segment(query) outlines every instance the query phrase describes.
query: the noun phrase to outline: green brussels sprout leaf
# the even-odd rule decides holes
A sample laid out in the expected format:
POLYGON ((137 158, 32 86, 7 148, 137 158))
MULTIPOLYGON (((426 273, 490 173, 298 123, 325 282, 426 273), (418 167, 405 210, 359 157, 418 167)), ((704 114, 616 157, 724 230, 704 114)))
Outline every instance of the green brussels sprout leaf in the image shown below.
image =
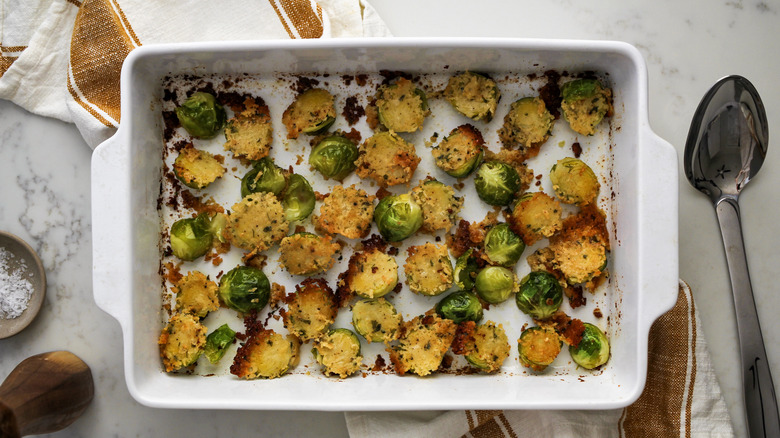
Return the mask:
POLYGON ((480 267, 478 263, 477 258, 473 253, 473 249, 471 247, 457 259, 453 273, 455 282, 461 290, 470 291, 474 288, 474 281, 478 272, 480 267))
POLYGON ((219 296, 223 303, 227 306, 242 313, 248 313, 252 310, 261 310, 268 302, 270 298, 270 284, 268 279, 264 273, 258 269, 246 266, 238 266, 221 277, 219 285, 219 296))
POLYGON ((181 106, 176 108, 175 112, 180 123, 193 137, 205 139, 212 138, 224 128, 226 121, 226 114, 224 108, 218 103, 213 95, 203 92, 196 92, 184 102, 181 106))
POLYGON ((308 181, 302 175, 294 174, 289 177, 289 184, 283 195, 282 202, 286 217, 288 221, 300 221, 308 217, 312 212, 315 206, 316 197, 314 191, 308 181))
POLYGON ((225 353, 229 345, 233 343, 236 333, 227 324, 223 324, 207 336, 204 354, 211 363, 214 364, 218 363, 225 353))
POLYGON ((210 220, 209 225, 209 229, 213 237, 217 239, 221 243, 226 243, 227 239, 224 234, 224 231, 227 226, 228 217, 223 213, 216 213, 210 220))

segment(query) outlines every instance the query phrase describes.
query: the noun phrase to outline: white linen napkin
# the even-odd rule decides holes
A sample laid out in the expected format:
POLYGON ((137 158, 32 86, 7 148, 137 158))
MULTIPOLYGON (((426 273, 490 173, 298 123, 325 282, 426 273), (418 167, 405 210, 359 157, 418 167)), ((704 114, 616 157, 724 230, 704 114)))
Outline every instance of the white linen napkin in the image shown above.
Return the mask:
POLYGON ((154 2, 140 0, 0 0, 0 98, 10 100, 33 113, 75 123, 88 144, 93 148, 114 133, 120 122, 119 76, 123 60, 131 50, 143 44, 178 42, 340 37, 391 36, 386 26, 372 7, 361 0, 272 0, 249 3, 243 0, 154 2))

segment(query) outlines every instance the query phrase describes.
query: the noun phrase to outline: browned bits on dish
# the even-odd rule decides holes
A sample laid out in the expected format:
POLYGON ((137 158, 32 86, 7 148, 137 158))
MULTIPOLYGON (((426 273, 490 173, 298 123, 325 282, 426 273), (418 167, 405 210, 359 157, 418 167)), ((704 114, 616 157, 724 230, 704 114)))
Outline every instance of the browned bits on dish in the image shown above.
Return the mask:
POLYGON ((544 102, 548 110, 556 120, 560 118, 560 107, 562 99, 560 89, 558 83, 560 75, 557 71, 549 70, 544 73, 545 78, 547 82, 540 88, 539 93, 540 97, 544 102))
POLYGON ((364 107, 359 103, 357 97, 353 96, 349 96, 346 100, 344 108, 342 114, 347 122, 351 126, 355 125, 359 120, 362 117, 366 114, 364 107))

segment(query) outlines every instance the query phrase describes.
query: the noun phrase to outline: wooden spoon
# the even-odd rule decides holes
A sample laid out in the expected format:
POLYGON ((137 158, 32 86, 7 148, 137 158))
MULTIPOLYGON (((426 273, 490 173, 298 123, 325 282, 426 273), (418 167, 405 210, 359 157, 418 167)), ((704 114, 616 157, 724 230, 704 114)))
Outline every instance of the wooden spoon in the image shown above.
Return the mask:
POLYGON ((49 433, 65 428, 82 415, 94 397, 94 385, 90 369, 78 356, 66 351, 54 351, 33 356, 21 361, 0 386, 0 437, 16 438, 26 435, 49 433))

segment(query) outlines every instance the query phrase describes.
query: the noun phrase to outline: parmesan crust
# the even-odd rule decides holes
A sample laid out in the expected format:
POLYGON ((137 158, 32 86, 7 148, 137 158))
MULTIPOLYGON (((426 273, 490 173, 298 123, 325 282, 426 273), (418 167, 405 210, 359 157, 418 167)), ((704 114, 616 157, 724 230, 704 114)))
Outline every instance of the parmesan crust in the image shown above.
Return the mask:
POLYGON ((282 205, 273 194, 265 192, 247 195, 243 200, 233 206, 229 218, 228 224, 230 239, 232 244, 242 249, 253 252, 258 252, 266 250, 278 243, 287 233, 290 228, 282 205))
POLYGON ((353 239, 365 237, 369 233, 373 217, 375 196, 369 195, 362 189, 358 189, 355 185, 345 188, 339 185, 335 187, 329 196, 324 199, 318 216, 313 217, 313 221, 318 228, 329 234, 340 234, 348 238, 353 239))
POLYGON ((284 237, 280 243, 280 253, 279 264, 291 274, 296 275, 313 275, 318 273, 325 272, 331 268, 334 262, 333 256, 341 249, 339 244, 332 242, 331 237, 327 236, 324 237, 309 233, 298 233, 290 236, 284 237))
POLYGON ((171 372, 194 364, 205 348, 207 330, 194 315, 187 314, 176 314, 171 317, 167 325, 162 331, 158 341, 161 356, 166 372, 171 372))
POLYGON ((447 245, 436 245, 429 242, 421 246, 411 246, 407 251, 409 255, 404 266, 404 270, 410 290, 423 295, 434 296, 438 295, 449 289, 453 282, 453 267, 449 257, 447 245))
POLYGON ((177 282, 173 288, 176 295, 176 309, 181 312, 191 314, 201 318, 205 317, 210 312, 219 309, 219 302, 217 296, 218 287, 216 283, 208 279, 208 277, 199 271, 191 271, 177 282))
POLYGON ((299 360, 299 353, 300 343, 293 335, 284 336, 271 330, 263 330, 249 338, 237 351, 230 369, 231 373, 242 379, 254 379, 258 378, 271 379, 280 377, 296 366, 299 360))
POLYGON ((284 301, 289 308, 281 311, 285 327, 301 341, 305 341, 316 338, 326 333, 330 326, 334 322, 338 309, 335 294, 323 279, 306 279, 300 285, 296 286, 296 292, 285 297, 284 301))
POLYGON ((409 372, 422 376, 426 376, 437 370, 455 337, 457 326, 452 320, 439 318, 436 314, 430 314, 417 317, 403 325, 403 334, 399 339, 398 345, 389 349, 390 359, 393 364, 397 373, 402 376, 409 372))
POLYGON ((360 148, 358 158, 355 163, 357 167, 356 172, 359 177, 371 179, 381 186, 386 187, 406 183, 410 181, 420 161, 415 151, 415 147, 393 132, 381 132, 375 134, 364 141, 360 148))
POLYGON ((248 97, 243 104, 243 109, 232 118, 228 120, 225 130, 226 143, 224 145, 224 149, 232 152, 236 158, 244 158, 250 160, 258 160, 269 155, 273 138, 273 132, 269 109, 261 99, 248 97))

